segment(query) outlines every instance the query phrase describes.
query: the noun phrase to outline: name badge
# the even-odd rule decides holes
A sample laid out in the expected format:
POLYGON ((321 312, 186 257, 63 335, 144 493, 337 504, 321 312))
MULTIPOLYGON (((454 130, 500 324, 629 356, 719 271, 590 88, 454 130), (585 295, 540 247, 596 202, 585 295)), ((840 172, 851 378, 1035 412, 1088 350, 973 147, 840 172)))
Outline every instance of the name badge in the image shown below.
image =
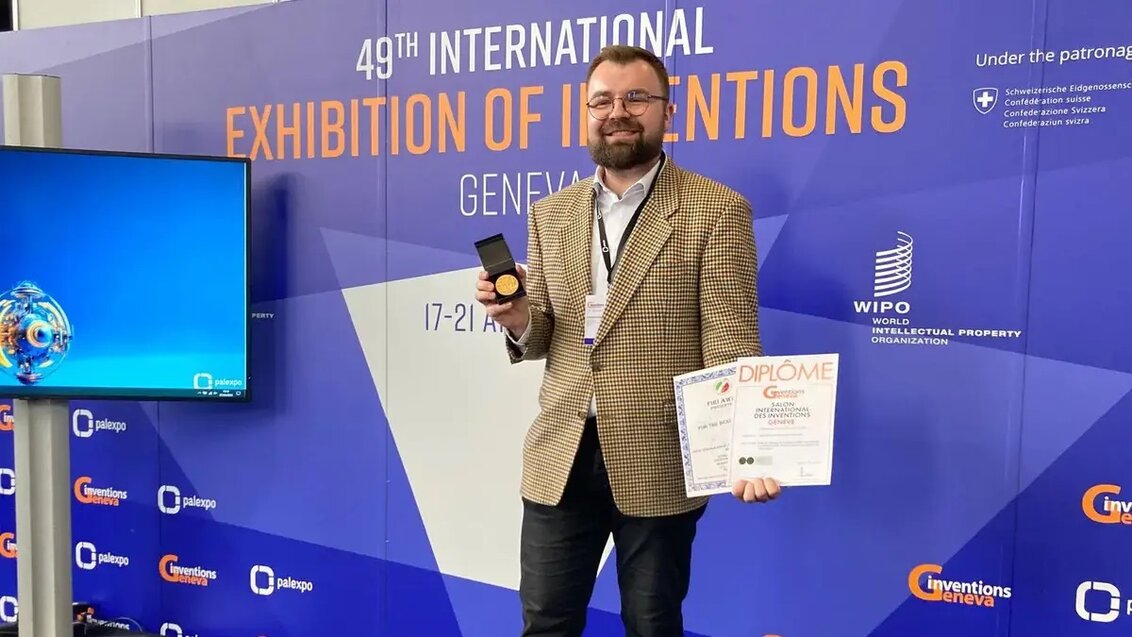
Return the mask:
POLYGON ((605 296, 586 295, 585 304, 584 337, 583 341, 585 345, 593 345, 606 303, 605 296))

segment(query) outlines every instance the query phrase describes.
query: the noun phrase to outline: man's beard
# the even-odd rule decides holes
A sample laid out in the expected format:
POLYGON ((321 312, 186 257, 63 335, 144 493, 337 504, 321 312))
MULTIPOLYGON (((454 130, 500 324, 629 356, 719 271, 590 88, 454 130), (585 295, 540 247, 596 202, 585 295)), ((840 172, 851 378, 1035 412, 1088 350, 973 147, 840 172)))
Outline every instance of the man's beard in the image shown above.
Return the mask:
POLYGON ((591 136, 588 143, 589 152, 594 162, 600 166, 614 170, 625 170, 648 163, 659 155, 663 146, 664 130, 659 131, 652 137, 643 134, 643 128, 631 120, 620 119, 605 121, 598 136, 591 136), (630 141, 626 140, 608 141, 604 135, 623 130, 631 131, 639 134, 630 141))

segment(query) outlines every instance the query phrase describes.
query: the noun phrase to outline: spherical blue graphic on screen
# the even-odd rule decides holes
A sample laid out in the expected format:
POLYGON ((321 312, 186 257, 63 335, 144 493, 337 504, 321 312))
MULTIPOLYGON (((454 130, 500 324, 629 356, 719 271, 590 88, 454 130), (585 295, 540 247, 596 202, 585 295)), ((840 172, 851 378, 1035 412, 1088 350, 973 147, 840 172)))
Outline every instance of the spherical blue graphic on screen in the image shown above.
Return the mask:
POLYGON ((70 350, 73 334, 71 323, 57 301, 31 281, 22 281, 16 286, 0 295, 0 370, 15 377, 24 385, 32 385, 41 381, 57 369, 70 350))

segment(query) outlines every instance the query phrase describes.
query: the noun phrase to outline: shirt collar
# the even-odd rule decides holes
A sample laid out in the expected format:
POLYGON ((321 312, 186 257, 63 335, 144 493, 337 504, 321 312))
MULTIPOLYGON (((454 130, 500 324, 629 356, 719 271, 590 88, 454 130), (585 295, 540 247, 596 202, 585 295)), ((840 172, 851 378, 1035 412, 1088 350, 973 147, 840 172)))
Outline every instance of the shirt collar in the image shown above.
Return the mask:
MULTIPOLYGON (((662 164, 667 163, 662 155, 661 159, 657 161, 651 169, 636 182, 626 190, 623 196, 627 196, 635 190, 639 189, 643 192, 647 192, 653 182, 658 174, 662 164)), ((603 174, 603 168, 599 165, 595 172, 593 183, 593 187, 596 195, 600 196, 606 192, 613 194, 606 186, 602 178, 603 174)))

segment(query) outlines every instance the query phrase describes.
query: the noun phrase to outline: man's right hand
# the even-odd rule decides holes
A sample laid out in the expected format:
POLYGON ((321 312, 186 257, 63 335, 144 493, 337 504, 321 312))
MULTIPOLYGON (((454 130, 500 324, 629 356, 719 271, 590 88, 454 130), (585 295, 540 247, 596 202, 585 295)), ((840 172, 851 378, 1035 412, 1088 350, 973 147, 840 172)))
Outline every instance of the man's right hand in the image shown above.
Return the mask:
MULTIPOLYGON (((530 316, 529 300, 525 295, 512 301, 504 303, 497 303, 495 290, 486 271, 481 271, 477 285, 476 299, 484 305, 489 316, 497 323, 509 330, 513 338, 517 339, 521 337, 526 330, 530 316)), ((520 265, 516 266, 521 285, 526 286, 526 270, 520 265)))

